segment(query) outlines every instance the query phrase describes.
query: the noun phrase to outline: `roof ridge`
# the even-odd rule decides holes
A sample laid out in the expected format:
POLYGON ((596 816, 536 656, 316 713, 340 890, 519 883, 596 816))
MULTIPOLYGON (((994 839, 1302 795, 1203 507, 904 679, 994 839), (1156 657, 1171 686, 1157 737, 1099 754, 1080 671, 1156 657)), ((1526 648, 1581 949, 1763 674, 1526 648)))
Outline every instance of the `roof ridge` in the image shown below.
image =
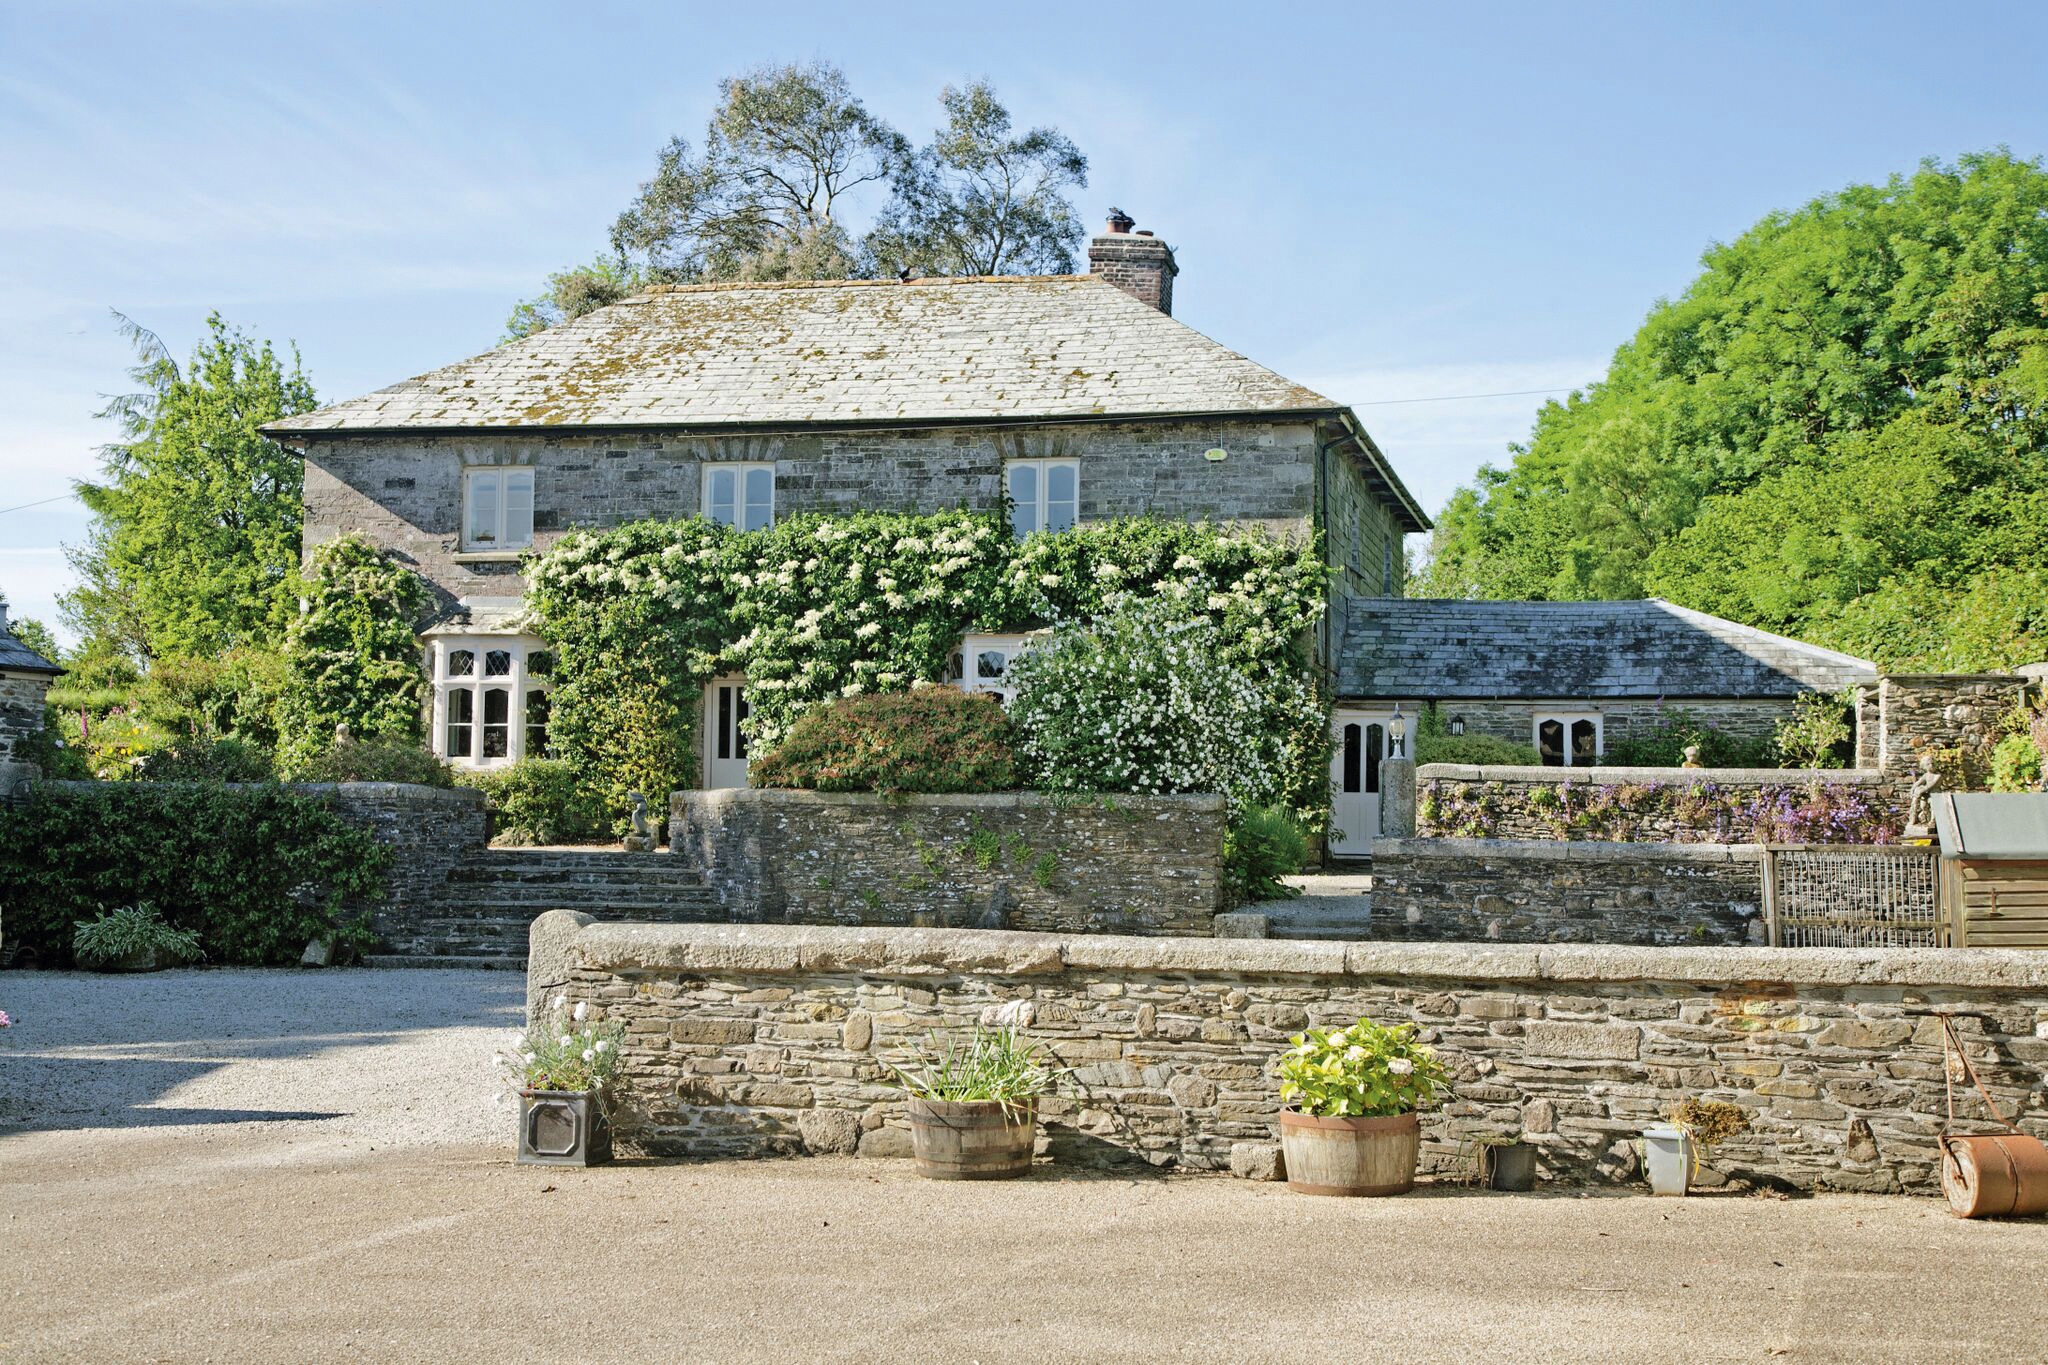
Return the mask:
POLYGON ((1042 275, 988 275, 916 277, 906 280, 893 278, 702 282, 685 284, 653 284, 621 301, 625 302, 665 295, 737 291, 818 290, 854 287, 920 287, 968 284, 1081 282, 1108 283, 1102 277, 1091 274, 1070 273, 1042 275))

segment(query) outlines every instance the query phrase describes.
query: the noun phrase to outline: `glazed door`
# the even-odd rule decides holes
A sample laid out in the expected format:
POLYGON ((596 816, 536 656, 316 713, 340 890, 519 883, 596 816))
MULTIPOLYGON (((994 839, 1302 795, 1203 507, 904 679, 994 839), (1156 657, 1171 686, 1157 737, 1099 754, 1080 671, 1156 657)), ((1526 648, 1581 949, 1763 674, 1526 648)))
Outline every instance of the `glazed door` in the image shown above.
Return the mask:
POLYGON ((705 786, 711 789, 748 787, 748 743, 742 724, 749 715, 743 679, 720 679, 707 686, 704 721, 701 731, 704 747, 705 786))
POLYGON ((1332 763, 1333 800, 1330 853, 1337 858, 1369 858, 1380 823, 1381 765, 1388 756, 1388 716, 1354 712, 1338 712, 1332 722, 1336 743, 1332 763))

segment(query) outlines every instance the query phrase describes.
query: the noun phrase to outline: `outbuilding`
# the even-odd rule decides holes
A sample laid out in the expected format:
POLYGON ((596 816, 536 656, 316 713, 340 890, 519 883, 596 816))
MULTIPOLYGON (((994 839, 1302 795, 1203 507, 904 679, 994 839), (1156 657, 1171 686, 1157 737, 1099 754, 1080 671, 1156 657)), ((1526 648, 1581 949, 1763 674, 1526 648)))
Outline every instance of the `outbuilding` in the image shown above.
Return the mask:
POLYGON ((2048 793, 1946 793, 1930 799, 1940 850, 1938 885, 1939 915, 1951 947, 2048 948, 2048 793))

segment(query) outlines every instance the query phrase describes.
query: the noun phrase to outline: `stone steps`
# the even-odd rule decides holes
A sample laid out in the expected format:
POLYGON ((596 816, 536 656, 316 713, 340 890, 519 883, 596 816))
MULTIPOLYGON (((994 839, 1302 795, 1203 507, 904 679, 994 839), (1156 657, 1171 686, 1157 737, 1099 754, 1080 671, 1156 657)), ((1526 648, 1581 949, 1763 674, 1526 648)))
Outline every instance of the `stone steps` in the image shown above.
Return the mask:
POLYGON ((1288 900, 1261 903, 1246 909, 1267 916, 1270 923, 1270 936, 1274 938, 1307 940, 1358 941, 1371 938, 1371 899, 1369 895, 1311 895, 1288 900))

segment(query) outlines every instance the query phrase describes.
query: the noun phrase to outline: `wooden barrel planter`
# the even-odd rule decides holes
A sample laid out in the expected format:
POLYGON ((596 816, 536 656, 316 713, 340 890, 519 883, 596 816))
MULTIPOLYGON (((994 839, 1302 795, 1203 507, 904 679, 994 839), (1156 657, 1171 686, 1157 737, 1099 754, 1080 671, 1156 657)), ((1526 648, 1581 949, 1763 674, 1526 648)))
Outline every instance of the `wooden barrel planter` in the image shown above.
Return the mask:
POLYGON ((1007 1109, 998 1101, 947 1102, 926 1100, 913 1096, 908 1103, 914 1159, 918 1173, 932 1179, 967 1180, 1015 1178, 1028 1174, 1032 1163, 1036 1133, 1035 1100, 1013 1104, 1007 1109))
POLYGON ((1379 1196, 1405 1193, 1413 1189, 1419 1157, 1419 1117, 1414 1113, 1382 1117, 1319 1117, 1284 1109, 1281 1113, 1281 1134, 1288 1188, 1304 1194, 1340 1196, 1379 1196))

